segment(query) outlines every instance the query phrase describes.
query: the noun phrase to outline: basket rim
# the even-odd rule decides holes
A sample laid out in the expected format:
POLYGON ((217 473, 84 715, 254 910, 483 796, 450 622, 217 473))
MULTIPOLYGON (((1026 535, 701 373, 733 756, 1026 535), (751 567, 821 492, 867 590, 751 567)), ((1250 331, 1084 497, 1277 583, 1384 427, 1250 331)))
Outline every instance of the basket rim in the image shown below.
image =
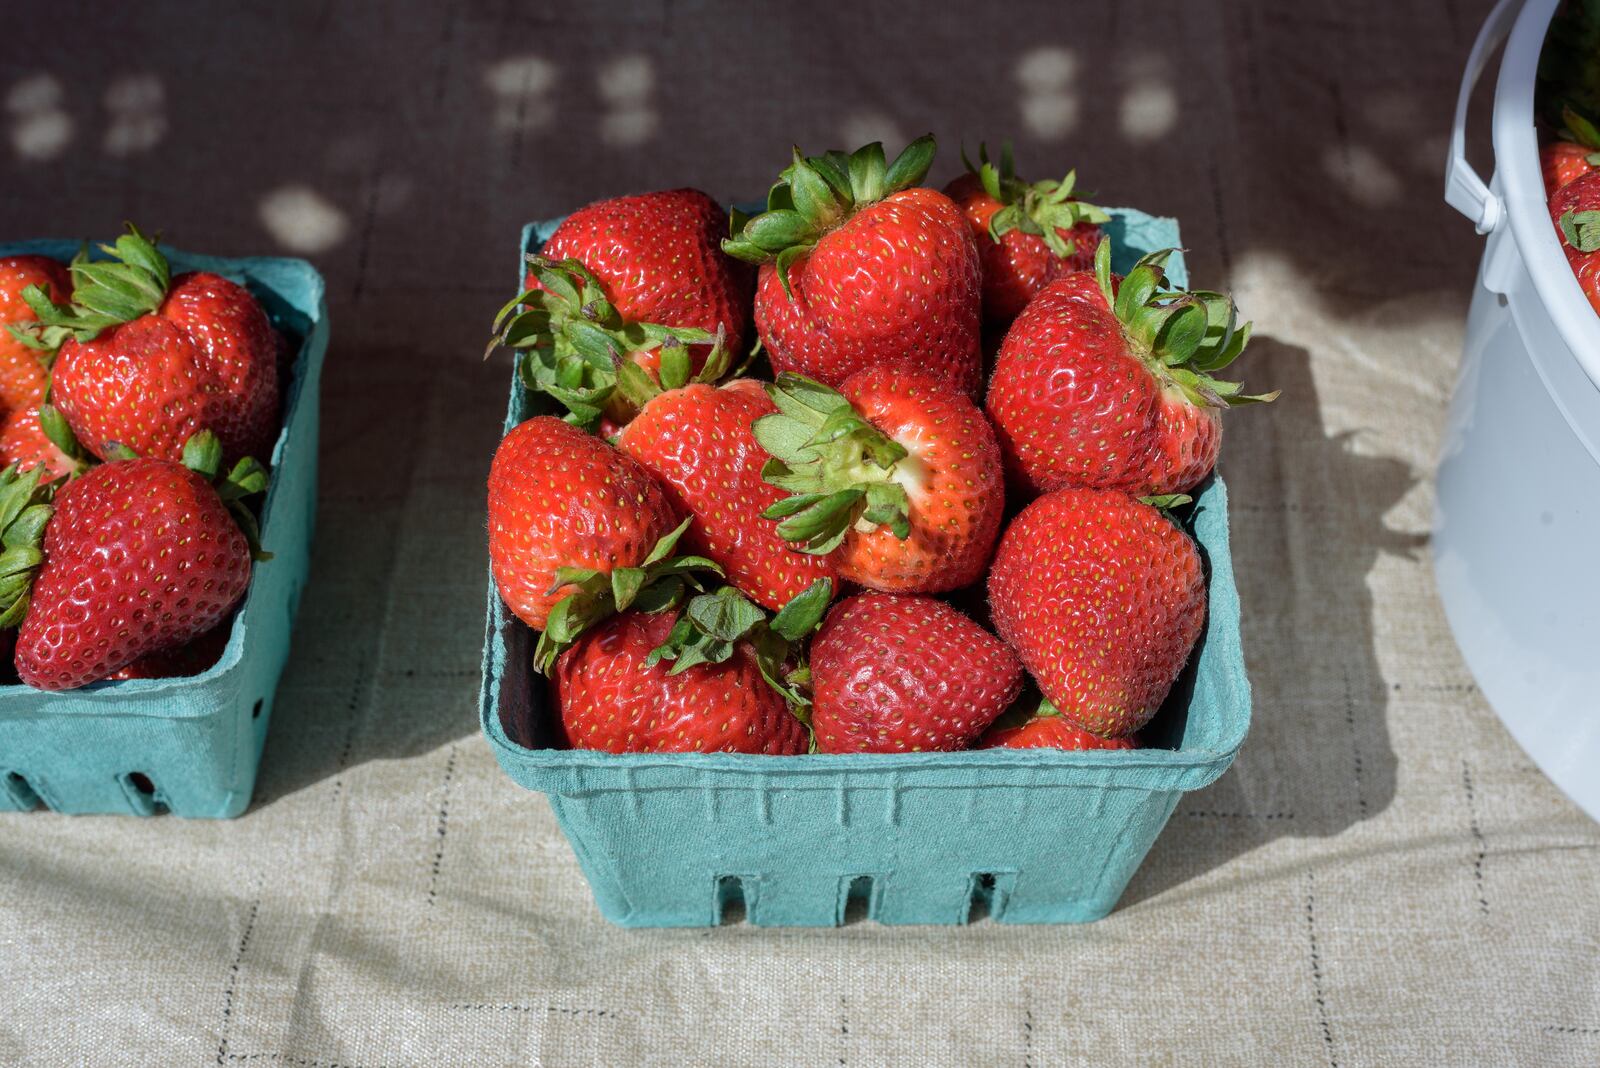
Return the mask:
MULTIPOLYGON (((772 784, 779 774, 788 786, 795 776, 827 777, 837 784, 845 777, 885 778, 974 769, 984 770, 1101 772, 1107 788, 1151 789, 1147 778, 1120 784, 1117 779, 1155 770, 1205 781, 1173 787, 1192 790, 1225 772, 1244 742, 1252 719, 1253 702, 1235 613, 1225 637, 1236 653, 1224 666, 1241 702, 1215 744, 1184 749, 1087 750, 1031 749, 987 749, 929 753, 767 755, 735 753, 608 753, 603 751, 524 747, 507 736, 499 716, 501 678, 495 674, 494 653, 501 625, 524 626, 507 612, 489 573, 479 700, 480 727, 503 769, 545 774, 569 772, 578 775, 617 775, 620 788, 637 773, 667 769, 695 772, 720 779, 719 786, 737 786, 748 780, 751 788, 772 784)), ((523 278, 524 255, 539 245, 560 222, 561 218, 524 223, 520 231, 518 279, 523 278)), ((1230 546, 1225 557, 1212 560, 1208 595, 1225 589, 1237 600, 1230 546)), ((1176 219, 1149 215, 1135 208, 1106 208, 1118 223, 1132 219, 1177 225, 1176 219)), ((514 370, 503 433, 513 428, 519 382, 514 370)), ((1188 275, 1180 252, 1173 257, 1172 272, 1184 284, 1188 275)), ((1219 473, 1211 479, 1226 509, 1227 486, 1219 473)))

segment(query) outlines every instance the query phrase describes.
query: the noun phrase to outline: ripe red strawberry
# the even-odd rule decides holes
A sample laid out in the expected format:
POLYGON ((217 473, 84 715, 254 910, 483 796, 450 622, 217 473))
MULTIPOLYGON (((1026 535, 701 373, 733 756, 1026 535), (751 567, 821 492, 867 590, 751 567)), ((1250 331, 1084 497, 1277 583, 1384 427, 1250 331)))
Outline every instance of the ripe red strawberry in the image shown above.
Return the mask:
POLYGON ((226 459, 269 455, 278 432, 277 338, 263 309, 245 288, 214 274, 199 272, 170 277, 170 267, 155 246, 130 226, 130 232, 106 249, 114 261, 74 261, 72 305, 41 306, 37 343, 57 350, 53 372, 53 401, 86 449, 105 460, 119 443, 142 456, 178 461, 187 441, 196 431, 211 430, 221 441, 226 459))
MULTIPOLYGON (((0 327, 20 326, 37 321, 37 313, 24 301, 23 290, 36 285, 45 300, 65 302, 70 297, 72 286, 66 265, 45 256, 25 255, 0 258, 0 327)), ((48 377, 37 350, 24 342, 9 329, 0 329, 0 406, 10 411, 39 404, 44 398, 48 377)))
POLYGON ((584 633, 556 660, 552 681, 564 739, 570 747, 615 752, 739 752, 789 756, 806 752, 808 745, 804 726, 788 709, 785 700, 765 681, 750 643, 738 641, 724 662, 700 662, 678 669, 650 656, 672 633, 680 612, 675 609, 652 614, 631 610, 605 620, 584 633))
POLYGON ((1141 496, 1179 493, 1195 487, 1214 467, 1221 442, 1220 411, 1228 406, 1275 398, 1243 395, 1240 385, 1211 377, 1235 359, 1249 338, 1250 323, 1237 326, 1233 302, 1220 294, 1169 289, 1163 267, 1172 249, 1145 256, 1114 292, 1107 241, 1097 251, 1095 273, 1074 273, 1050 285, 1016 318, 1001 347, 986 401, 1011 475, 1032 490, 1046 491, 1066 486, 1116 488, 1141 496))
MULTIPOLYGON (((698 189, 682 188, 597 201, 569 215, 546 242, 541 255, 550 260, 576 259, 596 277, 607 298, 624 320, 699 329, 715 335, 721 329, 733 349, 741 348, 746 327, 752 280, 749 268, 721 252, 720 242, 729 231, 729 217, 711 197, 698 189)), ((529 271, 527 288, 540 286, 536 272, 529 271)))
POLYGON ((184 645, 147 654, 108 676, 113 680, 150 679, 186 677, 202 674, 218 663, 231 634, 231 619, 226 619, 215 627, 184 645))
POLYGON ((762 479, 762 469, 769 457, 751 432, 755 420, 777 409, 758 387, 736 382, 720 388, 698 383, 667 392, 650 401, 621 434, 619 446, 664 481, 678 507, 693 518, 682 540, 687 548, 720 564, 729 582, 767 609, 779 609, 820 579, 834 580, 836 572, 830 560, 792 548, 762 514, 785 494, 762 479))
MULTIPOLYGON (((18 636, 15 658, 21 681, 44 690, 69 689, 105 678, 148 653, 186 645, 224 620, 246 593, 253 548, 224 501, 265 487, 265 475, 255 464, 249 488, 225 485, 221 495, 205 474, 166 459, 144 458, 103 463, 66 485, 56 497, 54 515, 44 533, 43 562, 33 583, 32 600, 18 636)), ((210 464, 197 464, 213 473, 222 456, 219 444, 209 437, 210 464)), ((193 442, 184 454, 193 463, 193 442)), ((239 477, 243 464, 228 478, 239 477)))
POLYGON ((1559 189, 1549 200, 1549 209, 1570 266, 1590 304, 1600 313, 1600 172, 1580 178, 1559 189))
POLYGON ((828 555, 842 577, 872 589, 893 592, 944 592, 975 582, 986 569, 998 532, 1005 499, 999 450, 986 416, 970 399, 943 380, 930 375, 880 366, 857 372, 843 383, 842 394, 803 376, 785 373, 768 390, 781 412, 756 421, 755 437, 775 459, 763 469, 767 481, 794 494, 767 509, 764 516, 779 519, 778 533, 811 553, 828 555))
POLYGON ((812 725, 820 752, 888 752, 965 750, 1007 707, 1020 691, 1023 671, 1013 651, 951 606, 928 597, 872 593, 855 596, 833 607, 810 647, 813 692, 812 725))
POLYGON ((1053 748, 1067 750, 1119 749, 1136 749, 1142 746, 1136 735, 1105 738, 1085 731, 1069 722, 1046 700, 1040 700, 1038 710, 1019 709, 1021 715, 1005 714, 984 733, 973 748, 1053 748))
POLYGON ((1541 171, 1547 195, 1551 195, 1575 180, 1600 169, 1600 129, 1569 105, 1560 109, 1558 138, 1543 145, 1540 151, 1541 171))
POLYGON ((526 276, 527 290, 503 310, 495 329, 505 343, 528 351, 522 370, 531 387, 546 390, 570 407, 583 425, 592 427, 601 409, 616 423, 625 423, 660 387, 675 388, 690 380, 712 381, 727 370, 727 354, 743 351, 754 279, 751 267, 722 253, 719 243, 728 231, 728 216, 716 202, 699 190, 686 188, 602 200, 572 213, 552 234, 526 276), (681 368, 671 361, 663 368, 661 342, 674 336, 688 344, 681 368))
POLYGON ((1016 177, 1009 143, 1005 145, 998 168, 988 160, 985 148, 980 146, 980 165, 976 168, 963 156, 968 172, 949 183, 944 190, 964 213, 979 249, 982 265, 983 313, 986 323, 1008 325, 1035 295, 1053 281, 1071 272, 1092 269, 1095 251, 1101 240, 1100 226, 1110 218, 1103 209, 1074 198, 1075 172, 1070 172, 1059 182, 1050 180, 1030 184, 1016 177))
POLYGON ((1552 194, 1579 178, 1596 171, 1600 156, 1596 149, 1575 142, 1562 140, 1546 143, 1540 150, 1541 171, 1547 194, 1552 194))
POLYGON ((1103 736, 1123 735, 1140 729, 1155 714, 1183 667, 1201 631, 1206 611, 1206 590, 1199 554, 1189 537, 1156 508, 1116 491, 1068 488, 1042 496, 1022 511, 1004 532, 987 582, 994 622, 1001 635, 1016 650, 1047 699, 1074 725, 1103 736))
POLYGON ((576 590, 576 583, 557 583, 560 568, 592 569, 603 572, 640 566, 679 523, 679 517, 665 489, 646 468, 608 444, 552 416, 540 416, 520 424, 504 437, 494 456, 488 481, 489 553, 492 571, 502 599, 515 615, 536 629, 544 629, 550 612, 559 601, 576 590))
POLYGON ((52 442, 41 424, 39 406, 11 410, 0 426, 0 466, 17 465, 24 471, 42 465, 45 470, 44 480, 50 481, 70 474, 78 469, 79 462, 52 442))
POLYGON ((891 165, 886 165, 881 144, 870 144, 848 157, 839 152, 803 159, 798 152, 769 196, 766 211, 746 221, 736 216, 737 235, 722 245, 731 255, 762 264, 755 302, 755 323, 774 371, 795 371, 836 387, 857 370, 878 364, 938 374, 972 394, 980 384, 979 318, 981 295, 977 248, 958 208, 942 193, 914 186, 930 167, 936 146, 930 136, 910 144, 891 165))

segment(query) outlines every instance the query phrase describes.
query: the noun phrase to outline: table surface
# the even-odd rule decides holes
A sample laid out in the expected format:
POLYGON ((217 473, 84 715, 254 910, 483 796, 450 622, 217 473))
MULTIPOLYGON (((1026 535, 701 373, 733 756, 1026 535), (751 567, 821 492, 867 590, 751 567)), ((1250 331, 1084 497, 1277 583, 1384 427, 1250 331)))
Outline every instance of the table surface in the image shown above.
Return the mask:
POLYGON ((97 2, 76 16, 39 6, 10 14, 0 73, 0 237, 109 235, 128 217, 188 249, 306 254, 329 277, 334 331, 325 384, 320 525, 313 567, 251 810, 231 823, 22 815, 0 818, 0 1062, 396 1066, 456 1063, 627 1064, 1594 1064, 1600 1061, 1600 831, 1531 766, 1476 691, 1436 603, 1428 553, 1431 479, 1480 242, 1440 200, 1449 107, 1485 2, 1357 4, 1029 4, 992 21, 906 6, 854 12, 687 2, 620 5, 246 3, 215 19, 185 4, 97 2), (763 191, 790 148, 905 140, 930 128, 944 147, 933 178, 955 174, 958 143, 1011 136, 1029 174, 1078 173, 1104 200, 1181 218, 1197 282, 1231 289, 1258 326, 1242 374, 1281 400, 1230 416, 1225 450, 1256 720, 1234 770, 1181 804, 1115 914, 1086 928, 901 929, 620 931, 602 921, 546 802, 503 777, 476 729, 484 554, 483 481, 503 410, 506 358, 481 359, 489 319, 504 298, 519 225, 606 195, 693 183, 726 200, 763 191))

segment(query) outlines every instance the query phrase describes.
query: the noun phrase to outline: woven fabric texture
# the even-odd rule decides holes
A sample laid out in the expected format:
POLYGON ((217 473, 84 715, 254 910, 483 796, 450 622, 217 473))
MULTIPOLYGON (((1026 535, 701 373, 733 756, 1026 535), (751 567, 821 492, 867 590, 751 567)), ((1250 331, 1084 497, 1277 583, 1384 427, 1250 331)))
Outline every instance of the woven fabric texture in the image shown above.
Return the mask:
POLYGON ((1533 768, 1474 689, 1436 602, 1428 555, 1431 477, 1481 243, 1439 199, 1449 107, 1485 2, 1027 4, 985 17, 939 6, 753 8, 733 3, 354 5, 244 3, 215 16, 183 3, 93 4, 70 23, 40 9, 11 12, 0 67, 0 239, 109 234, 130 217, 189 250, 308 256, 327 277, 334 333, 324 380, 319 524, 312 567, 251 810, 235 821, 0 815, 0 1063, 343 1066, 471 1064, 1594 1065, 1600 1059, 1600 831, 1533 768), (943 144, 934 179, 956 174, 958 144, 1012 137, 1028 174, 1078 172, 1081 186, 1181 222, 1195 283, 1232 290, 1258 329, 1241 374, 1281 400, 1231 417, 1224 450, 1255 725, 1233 770, 1181 804, 1115 912, 1092 926, 801 930, 623 931, 603 921, 544 800, 507 780, 476 729, 484 563, 483 483, 504 407, 505 357, 480 359, 519 226, 608 194, 696 183, 724 201, 764 189, 790 149, 907 139, 931 128, 943 144))

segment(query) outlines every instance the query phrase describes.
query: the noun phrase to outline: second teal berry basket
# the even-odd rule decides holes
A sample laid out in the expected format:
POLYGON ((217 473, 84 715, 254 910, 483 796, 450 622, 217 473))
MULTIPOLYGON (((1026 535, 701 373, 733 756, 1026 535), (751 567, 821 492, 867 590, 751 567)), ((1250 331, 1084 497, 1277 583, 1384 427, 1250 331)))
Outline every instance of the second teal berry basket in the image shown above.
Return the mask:
MULTIPOLYGON (((316 503, 320 375, 330 335, 323 278, 307 261, 283 258, 226 259, 165 250, 174 272, 209 270, 246 285, 297 349, 282 385, 282 426, 271 457, 272 477, 261 515, 262 543, 275 557, 255 565, 245 601, 234 617, 229 639, 219 661, 200 676, 104 682, 71 691, 46 693, 19 684, 0 686, 0 810, 27 811, 43 806, 61 813, 150 815, 165 811, 184 817, 225 818, 239 815, 249 803, 270 717, 275 690, 288 655, 293 621, 308 572, 316 503)), ((79 250, 76 242, 38 241, 0 246, 0 255, 38 254, 68 260, 79 250)))
MULTIPOLYGON (((1123 751, 996 750, 896 755, 613 754, 556 748, 555 710, 532 663, 533 632, 507 611, 490 579, 480 712, 483 731, 505 773, 522 786, 546 793, 606 918, 626 927, 715 926, 730 898, 742 896, 749 921, 764 926, 828 926, 843 923, 849 899, 865 895, 867 915, 885 924, 963 924, 980 901, 994 920, 1007 923, 1078 923, 1108 914, 1185 792, 1207 786, 1228 768, 1247 734, 1251 711, 1228 536, 1227 488, 1215 477, 1198 496, 1192 527, 1209 570, 1209 614, 1197 651, 1146 736, 1153 748, 1123 751)), ((1126 209, 1112 209, 1113 267, 1125 272, 1144 251, 1179 246, 1177 223, 1126 209)), ((506 430, 540 412, 514 375, 506 430)), ((558 220, 525 228, 521 251, 537 251, 558 220)), ((1180 258, 1169 273, 1186 282, 1180 258)))

